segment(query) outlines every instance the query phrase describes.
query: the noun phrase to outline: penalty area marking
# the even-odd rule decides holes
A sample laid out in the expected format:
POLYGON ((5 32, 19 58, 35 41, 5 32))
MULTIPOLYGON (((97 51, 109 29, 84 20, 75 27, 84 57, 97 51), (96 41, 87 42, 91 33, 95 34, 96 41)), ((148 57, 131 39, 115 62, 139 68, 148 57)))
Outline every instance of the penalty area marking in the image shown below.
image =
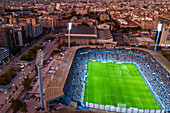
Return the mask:
MULTIPOLYGON (((134 100, 138 100, 140 104, 142 107, 143 108, 144 108, 142 103, 141 102, 140 98, 138 97, 134 97, 121 95, 121 96, 118 94, 100 94, 100 102, 101 102, 101 97, 102 95, 113 96, 115 97, 116 96, 127 98, 137 98, 134 100)), ((131 103, 127 103, 125 104, 130 104, 131 106, 131 103)), ((101 103, 100 103, 100 104, 101 104, 101 103)))

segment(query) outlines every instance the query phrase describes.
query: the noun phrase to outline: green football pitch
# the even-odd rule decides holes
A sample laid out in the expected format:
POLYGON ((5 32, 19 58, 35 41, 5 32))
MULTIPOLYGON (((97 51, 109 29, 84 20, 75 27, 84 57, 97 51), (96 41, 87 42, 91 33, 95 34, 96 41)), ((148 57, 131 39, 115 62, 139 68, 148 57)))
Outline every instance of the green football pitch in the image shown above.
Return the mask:
POLYGON ((121 107, 117 105, 126 105, 127 108, 131 107, 135 108, 144 109, 161 109, 147 86, 145 82, 138 71, 135 65, 130 63, 126 63, 108 62, 102 62, 92 61, 87 63, 87 72, 88 78, 85 87, 84 99, 84 103, 87 102, 99 104, 104 105, 112 105, 117 107, 121 107))

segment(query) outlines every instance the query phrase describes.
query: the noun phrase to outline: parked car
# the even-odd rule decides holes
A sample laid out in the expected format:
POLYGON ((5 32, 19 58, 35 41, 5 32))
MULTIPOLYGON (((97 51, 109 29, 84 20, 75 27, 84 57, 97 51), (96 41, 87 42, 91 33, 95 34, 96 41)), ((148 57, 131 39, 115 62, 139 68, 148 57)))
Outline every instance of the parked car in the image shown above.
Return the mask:
POLYGON ((39 111, 41 109, 40 106, 35 106, 33 110, 35 111, 39 111))

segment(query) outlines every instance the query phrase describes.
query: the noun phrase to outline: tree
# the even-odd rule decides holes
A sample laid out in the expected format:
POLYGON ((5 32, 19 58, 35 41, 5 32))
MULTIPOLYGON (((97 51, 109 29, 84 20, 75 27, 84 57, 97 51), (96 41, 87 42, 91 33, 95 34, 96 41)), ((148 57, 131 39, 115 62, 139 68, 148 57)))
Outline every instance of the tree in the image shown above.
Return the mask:
POLYGON ((18 99, 13 99, 13 97, 10 101, 10 103, 12 103, 11 107, 14 111, 18 111, 20 108, 20 107, 24 106, 23 105, 22 101, 17 98, 18 99))
POLYGON ((43 49, 43 47, 41 46, 34 46, 29 52, 28 54, 24 54, 21 58, 21 60, 30 61, 32 61, 35 57, 37 53, 37 52, 39 49, 43 49))
POLYGON ((61 52, 58 50, 53 50, 51 54, 50 55, 50 56, 54 56, 56 54, 61 52))
POLYGON ((80 24, 88 27, 91 26, 85 22, 83 22, 80 24))
POLYGON ((74 41, 75 42, 71 42, 70 45, 71 47, 76 46, 76 42, 74 41))
POLYGON ((38 69, 36 63, 34 66, 34 71, 35 69, 36 73, 38 73, 38 69))
POLYGON ((4 73, 0 75, 0 85, 6 85, 6 84, 10 83, 11 79, 16 76, 16 72, 14 68, 13 67, 9 69, 4 73))
POLYGON ((16 91, 13 91, 13 95, 15 92, 16 91))
POLYGON ((62 46, 62 44, 59 44, 57 47, 57 49, 60 49, 62 46))
POLYGON ((27 78, 25 78, 22 84, 23 84, 24 88, 29 90, 30 89, 31 89, 30 83, 31 85, 31 80, 28 76, 27 78))
POLYGON ((21 47, 18 47, 12 50, 12 55, 14 55, 14 56, 20 53, 21 51, 21 47))
POLYGON ((18 90, 18 86, 15 86, 16 92, 18 90))
POLYGON ((55 40, 55 37, 53 37, 47 36, 49 37, 45 37, 44 40, 46 41, 51 40, 51 42, 54 38, 55 40))
POLYGON ((100 22, 100 18, 97 16, 95 19, 99 22, 100 22))
POLYGON ((28 112, 26 103, 21 109, 21 111, 25 113, 28 112))
POLYGON ((71 13, 72 18, 74 16, 76 16, 76 12, 74 11, 72 12, 71 13))
POLYGON ((47 60, 43 60, 43 64, 44 66, 47 62, 47 60))

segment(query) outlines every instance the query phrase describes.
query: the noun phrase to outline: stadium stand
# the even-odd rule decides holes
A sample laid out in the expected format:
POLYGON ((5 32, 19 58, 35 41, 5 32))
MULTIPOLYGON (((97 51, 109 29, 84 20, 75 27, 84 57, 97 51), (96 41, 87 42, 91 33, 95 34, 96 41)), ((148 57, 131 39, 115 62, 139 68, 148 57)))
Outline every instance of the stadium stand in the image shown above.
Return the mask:
POLYGON ((170 109, 170 75, 160 64, 155 58, 147 52, 141 50, 135 49, 123 49, 119 48, 119 49, 93 48, 85 47, 87 48, 81 48, 77 49, 68 75, 64 86, 64 93, 66 97, 64 98, 66 103, 64 104, 68 104, 71 100, 82 104, 83 102, 85 80, 87 63, 89 61, 94 61, 92 60, 101 61, 112 61, 127 62, 131 62, 135 63, 142 72, 148 83, 151 87, 150 88, 151 91, 158 103, 161 108, 161 109, 168 110, 170 109))

